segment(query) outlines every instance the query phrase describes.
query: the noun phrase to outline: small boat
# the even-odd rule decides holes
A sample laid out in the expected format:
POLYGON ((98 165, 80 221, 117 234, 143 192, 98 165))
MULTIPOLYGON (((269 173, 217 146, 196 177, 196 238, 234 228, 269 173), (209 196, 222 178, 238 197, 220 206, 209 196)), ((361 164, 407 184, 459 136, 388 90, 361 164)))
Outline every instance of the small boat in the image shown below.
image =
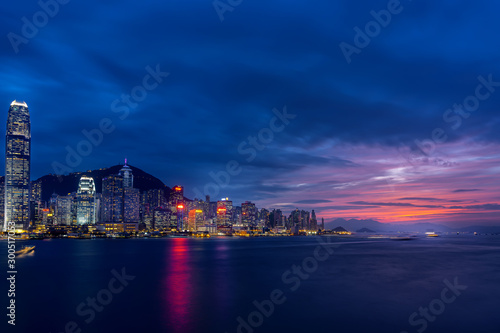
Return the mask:
POLYGON ((26 254, 31 252, 34 251, 35 247, 35 246, 25 246, 20 250, 16 251, 15 254, 26 254))
POLYGON ((394 237, 390 237, 391 240, 400 241, 408 241, 416 239, 414 238, 416 237, 402 236, 396 236, 394 237))

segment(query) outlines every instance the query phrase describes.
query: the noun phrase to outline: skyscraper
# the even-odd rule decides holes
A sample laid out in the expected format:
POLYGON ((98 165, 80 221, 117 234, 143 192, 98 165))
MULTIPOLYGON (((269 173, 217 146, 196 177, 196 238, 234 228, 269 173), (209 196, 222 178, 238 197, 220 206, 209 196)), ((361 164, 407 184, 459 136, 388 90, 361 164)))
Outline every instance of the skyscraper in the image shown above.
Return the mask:
POLYGON ((67 196, 58 196, 57 198, 56 209, 56 215, 55 224, 60 225, 71 225, 72 223, 72 206, 73 198, 72 194, 67 196))
POLYGON ((125 159, 125 163, 121 170, 119 171, 119 175, 123 177, 123 187, 126 188, 133 188, 133 175, 132 170, 127 164, 127 159, 125 159))
POLYGON ((110 175, 102 180, 103 213, 103 221, 106 222, 118 223, 122 223, 124 218, 124 196, 123 177, 116 175, 110 175))
POLYGON ((102 188, 102 198, 103 202, 102 219, 105 222, 120 223, 139 223, 140 194, 140 190, 133 187, 133 176, 131 168, 126 164, 128 160, 125 160, 125 164, 118 175, 111 175, 103 179, 102 188))
POLYGON ((124 187, 124 222, 129 223, 138 223, 139 221, 140 193, 139 189, 128 187, 124 187))
POLYGON ((7 230, 9 223, 14 223, 16 230, 24 229, 28 229, 30 221, 30 166, 31 144, 30 117, 28 107, 25 102, 17 102, 15 99, 10 106, 8 114, 6 137, 5 184, 5 199, 4 230, 7 230))
POLYGON ((180 202, 182 202, 184 201, 183 190, 184 189, 183 186, 177 185, 172 188, 170 196, 170 200, 169 200, 171 205, 176 205, 180 202))
POLYGON ((314 210, 312 210, 310 222, 310 229, 308 230, 316 232, 318 229, 317 220, 316 215, 314 210))
POLYGON ((5 177, 1 176, 0 177, 0 221, 4 221, 5 207, 4 208, 5 202, 5 177))
POLYGON ((217 226, 224 226, 231 225, 232 223, 232 212, 233 208, 232 203, 228 198, 224 198, 218 201, 217 202, 217 226))
POLYGON ((93 178, 91 177, 82 176, 80 180, 78 189, 76 197, 77 203, 77 225, 90 224, 95 224, 96 211, 95 210, 95 186, 93 178))
POLYGON ((243 203, 242 203, 241 207, 242 211, 242 224, 246 227, 254 227, 256 223, 256 209, 255 204, 248 201, 247 201, 243 203))
POLYGON ((193 209, 189 211, 188 222, 188 231, 195 231, 204 224, 203 210, 199 209, 193 209))

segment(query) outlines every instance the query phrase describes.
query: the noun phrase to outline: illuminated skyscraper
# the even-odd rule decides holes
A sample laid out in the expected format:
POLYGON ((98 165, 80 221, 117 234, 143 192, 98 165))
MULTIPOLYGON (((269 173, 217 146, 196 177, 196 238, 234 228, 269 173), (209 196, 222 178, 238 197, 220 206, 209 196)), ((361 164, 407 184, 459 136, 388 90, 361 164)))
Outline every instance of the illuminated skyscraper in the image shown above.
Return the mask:
POLYGON ((73 198, 72 194, 67 196, 59 196, 57 197, 56 208, 55 212, 56 214, 55 224, 60 225, 71 225, 72 223, 72 208, 73 198))
POLYGON ((176 207, 177 225, 177 230, 180 231, 184 231, 185 228, 184 223, 184 213, 186 209, 185 205, 183 203, 179 203, 176 207))
POLYGON ((5 209, 4 207, 5 203, 5 177, 1 176, 0 177, 0 221, 4 221, 4 217, 5 209))
POLYGON ((93 178, 84 176, 82 176, 80 180, 78 189, 76 197, 77 205, 77 225, 90 224, 95 224, 96 211, 95 210, 95 186, 93 178))
POLYGON ((256 222, 256 209, 255 204, 248 201, 242 203, 241 207, 242 213, 242 224, 246 227, 251 227, 255 226, 256 222))
POLYGON ((8 114, 6 137, 5 187, 5 199, 4 230, 6 230, 9 222, 15 223, 15 229, 28 229, 30 221, 30 172, 31 139, 30 122, 30 117, 28 107, 25 102, 21 102, 13 101, 10 106, 8 114))
POLYGON ((125 187, 124 190, 124 222, 129 223, 138 223, 139 221, 140 194, 140 190, 135 188, 125 187))
POLYGON ((199 209, 193 209, 189 211, 188 222, 188 231, 197 231, 198 227, 202 227, 204 223, 203 210, 199 209))
POLYGON ((123 177, 116 175, 111 175, 103 179, 102 183, 103 211, 102 217, 104 222, 122 223, 124 218, 124 196, 123 177))
POLYGON ((277 226, 282 226, 283 214, 281 210, 277 209, 273 209, 269 216, 269 224, 271 228, 273 228, 277 226))
POLYGON ((171 205, 176 205, 180 202, 182 202, 184 201, 183 192, 183 187, 178 185, 172 188, 170 196, 170 200, 169 200, 171 205))
POLYGON ((233 208, 232 203, 228 198, 224 198, 219 201, 217 201, 217 225, 220 226, 224 226, 231 225, 232 223, 232 212, 233 208))
POLYGON ((118 175, 111 175, 103 179, 102 204, 102 218, 103 222, 124 223, 139 223, 140 194, 140 190, 133 187, 133 176, 132 171, 129 166, 125 164, 118 175))
POLYGON ((127 165, 127 159, 125 159, 125 163, 123 167, 119 172, 119 175, 123 177, 123 187, 126 188, 133 188, 133 176, 131 168, 127 165))

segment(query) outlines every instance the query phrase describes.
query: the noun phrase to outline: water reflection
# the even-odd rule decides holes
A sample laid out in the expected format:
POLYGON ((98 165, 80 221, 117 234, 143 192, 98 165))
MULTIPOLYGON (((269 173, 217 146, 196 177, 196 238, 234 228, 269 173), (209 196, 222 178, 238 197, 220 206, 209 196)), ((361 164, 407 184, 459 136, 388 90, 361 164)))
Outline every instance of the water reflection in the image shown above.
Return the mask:
POLYGON ((166 315, 167 321, 165 324, 169 331, 176 332, 184 332, 189 331, 193 321, 192 314, 193 305, 192 292, 192 268, 190 264, 190 256, 188 242, 189 240, 185 238, 173 238, 170 242, 166 255, 166 269, 164 283, 164 289, 165 291, 164 298, 166 306, 166 315))

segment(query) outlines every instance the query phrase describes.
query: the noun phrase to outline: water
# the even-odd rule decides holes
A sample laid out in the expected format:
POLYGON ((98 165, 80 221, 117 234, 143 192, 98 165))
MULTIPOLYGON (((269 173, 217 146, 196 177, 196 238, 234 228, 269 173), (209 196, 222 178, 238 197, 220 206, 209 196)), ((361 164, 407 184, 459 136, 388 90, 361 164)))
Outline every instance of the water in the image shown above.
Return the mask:
MULTIPOLYGON (((500 333, 500 236, 457 236, 398 241, 331 237, 295 237, 240 239, 232 238, 191 239, 185 238, 90 240, 73 240, 57 239, 17 243, 36 245, 35 254, 17 258, 16 323, 15 329, 6 325, 6 316, 2 313, 2 332, 164 332, 326 332, 330 333, 355 332, 416 332, 421 329, 426 332, 453 332, 500 333), (458 284, 468 287, 457 296, 450 292, 444 294, 449 304, 441 301, 445 278, 453 285, 455 277, 458 284), (419 323, 410 326, 409 317, 421 307, 429 307, 430 302, 438 314, 429 320, 419 315, 413 319, 419 323), (86 299, 98 296, 106 304, 97 311, 86 305, 86 299), (320 239, 327 239, 341 246, 326 245, 331 253, 320 247, 316 254, 321 261, 313 258, 320 239), (122 285, 115 277, 111 286, 116 293, 110 291, 109 283, 123 268, 129 277, 122 285), (302 272, 300 277, 291 271, 292 266, 304 264, 310 273, 302 272), (267 316, 258 313, 254 301, 264 305, 267 316), (273 289, 273 299, 279 303, 269 307, 273 289), (76 312, 80 304, 80 315, 76 312)), ((1 300, 3 310, 7 306, 6 283, 3 277, 1 300)), ((5 254, 0 260, 1 268, 5 278, 6 262, 5 254)))

